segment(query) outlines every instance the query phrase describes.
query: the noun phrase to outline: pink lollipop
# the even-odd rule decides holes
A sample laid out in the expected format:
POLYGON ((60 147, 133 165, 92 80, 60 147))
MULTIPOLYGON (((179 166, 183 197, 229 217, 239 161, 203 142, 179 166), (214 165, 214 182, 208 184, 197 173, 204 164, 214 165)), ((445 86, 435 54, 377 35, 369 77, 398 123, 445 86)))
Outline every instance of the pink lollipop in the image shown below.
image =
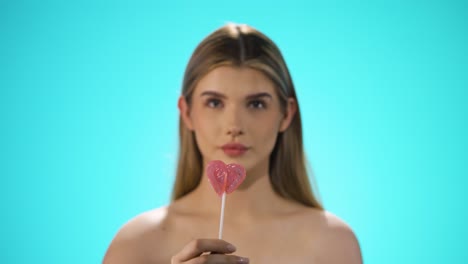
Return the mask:
POLYGON ((231 193, 238 188, 240 184, 245 180, 246 174, 245 169, 241 165, 235 164, 226 164, 218 159, 213 161, 209 162, 206 169, 207 173, 208 179, 217 194, 222 197, 221 214, 220 218, 219 239, 223 238, 222 237, 222 233, 224 216, 224 209, 225 205, 226 195, 231 193))

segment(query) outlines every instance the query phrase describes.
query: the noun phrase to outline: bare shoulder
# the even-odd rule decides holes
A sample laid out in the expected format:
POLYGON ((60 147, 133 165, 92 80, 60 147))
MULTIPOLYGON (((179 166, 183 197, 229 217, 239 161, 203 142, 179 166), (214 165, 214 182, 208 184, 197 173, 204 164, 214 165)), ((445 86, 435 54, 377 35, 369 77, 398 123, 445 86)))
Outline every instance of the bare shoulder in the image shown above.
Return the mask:
POLYGON ((143 263, 147 262, 149 257, 155 254, 154 252, 159 250, 164 251, 164 244, 163 242, 167 236, 166 228, 167 220, 168 207, 162 207, 160 208, 145 212, 138 215, 123 225, 112 241, 104 257, 103 262, 105 264, 143 263))
POLYGON ((314 210, 310 213, 315 223, 318 223, 316 230, 318 235, 316 241, 314 242, 314 246, 317 250, 316 252, 319 254, 318 259, 320 259, 319 263, 337 263, 362 264, 362 258, 359 243, 355 234, 351 227, 344 221, 332 213, 327 211, 314 210))

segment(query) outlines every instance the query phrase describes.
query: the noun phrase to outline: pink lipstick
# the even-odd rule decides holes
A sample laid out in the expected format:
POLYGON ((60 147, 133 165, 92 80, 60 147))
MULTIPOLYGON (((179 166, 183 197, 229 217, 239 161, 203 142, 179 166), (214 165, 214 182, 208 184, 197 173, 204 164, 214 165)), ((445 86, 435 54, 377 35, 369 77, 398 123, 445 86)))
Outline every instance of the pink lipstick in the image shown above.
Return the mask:
POLYGON ((243 155, 248 149, 248 147, 238 143, 228 143, 230 144, 226 144, 221 147, 225 154, 226 154, 229 156, 235 157, 243 155))

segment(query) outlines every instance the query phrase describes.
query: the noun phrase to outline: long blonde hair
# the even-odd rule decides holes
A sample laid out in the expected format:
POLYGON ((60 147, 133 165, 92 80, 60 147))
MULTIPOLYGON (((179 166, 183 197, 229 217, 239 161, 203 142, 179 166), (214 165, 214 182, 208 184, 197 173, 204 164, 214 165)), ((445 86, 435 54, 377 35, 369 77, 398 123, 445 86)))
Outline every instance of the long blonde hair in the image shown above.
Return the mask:
MULTIPOLYGON (((278 135, 277 141, 270 157, 269 175, 274 191, 282 197, 302 204, 306 206, 323 209, 312 189, 310 184, 306 166, 307 163, 303 148, 301 118, 297 98, 292 80, 285 62, 278 47, 266 36, 252 27, 245 25, 228 24, 218 29, 205 38, 196 48, 189 61, 184 76, 182 88, 182 93, 189 105, 194 88, 200 79, 216 67, 228 65, 238 67, 248 67, 262 72, 274 83, 283 109, 285 110, 288 98, 294 98, 297 104, 297 111, 289 127, 283 132, 278 135)), ((177 200, 194 190, 200 182, 202 175, 203 167, 202 156, 197 146, 193 132, 188 129, 180 118, 179 127, 180 146, 176 178, 172 196, 172 200, 177 200)))

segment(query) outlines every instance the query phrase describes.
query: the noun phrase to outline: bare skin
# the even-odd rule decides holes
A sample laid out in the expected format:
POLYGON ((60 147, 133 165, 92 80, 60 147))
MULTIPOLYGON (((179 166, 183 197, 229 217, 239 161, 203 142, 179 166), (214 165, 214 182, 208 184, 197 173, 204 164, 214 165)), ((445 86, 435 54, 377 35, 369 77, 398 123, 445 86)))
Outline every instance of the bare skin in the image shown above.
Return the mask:
POLYGON ((196 138, 205 163, 210 160, 221 159, 228 163, 234 162, 242 164, 246 168, 248 177, 239 189, 227 197, 223 236, 223 240, 217 240, 220 210, 220 199, 215 193, 205 177, 193 192, 165 207, 144 213, 131 220, 121 229, 112 242, 102 263, 109 264, 140 263, 168 264, 192 263, 286 263, 361 264, 362 260, 358 242, 353 232, 348 225, 331 213, 303 206, 295 202, 283 199, 274 192, 270 184, 268 172, 269 155, 274 145, 277 133, 287 129, 295 112, 295 101, 289 100, 286 112, 281 111, 272 83, 260 73, 250 69, 237 69, 229 67, 221 67, 214 70, 201 80, 194 92, 193 104, 190 108, 182 98, 179 102, 181 115, 187 127, 196 133, 196 138), (250 148, 245 155, 238 157, 226 156, 219 146, 229 142, 242 143, 250 148), (269 94, 253 101, 250 95, 259 93, 269 94), (219 93, 222 97, 206 95, 206 91, 219 93), (235 250, 228 248, 228 244, 235 245, 235 250), (208 254, 213 251, 220 254, 208 254))

